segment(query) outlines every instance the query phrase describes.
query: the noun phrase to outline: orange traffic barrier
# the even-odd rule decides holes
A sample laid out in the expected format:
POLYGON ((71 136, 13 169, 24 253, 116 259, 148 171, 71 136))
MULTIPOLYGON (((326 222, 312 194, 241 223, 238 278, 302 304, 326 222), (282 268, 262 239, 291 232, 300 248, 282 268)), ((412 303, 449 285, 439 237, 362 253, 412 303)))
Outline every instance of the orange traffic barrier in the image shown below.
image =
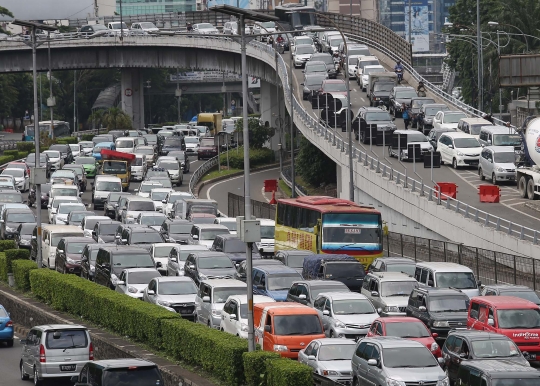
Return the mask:
POLYGON ((455 183, 445 182, 440 182, 435 186, 434 185, 435 192, 435 196, 438 197, 438 189, 437 185, 440 187, 441 196, 441 200, 446 200, 448 196, 449 197, 455 199, 456 199, 457 195, 457 186, 455 183))
POLYGON ((479 190, 480 202, 493 203, 499 203, 500 197, 500 188, 499 186, 491 185, 480 185, 479 190))

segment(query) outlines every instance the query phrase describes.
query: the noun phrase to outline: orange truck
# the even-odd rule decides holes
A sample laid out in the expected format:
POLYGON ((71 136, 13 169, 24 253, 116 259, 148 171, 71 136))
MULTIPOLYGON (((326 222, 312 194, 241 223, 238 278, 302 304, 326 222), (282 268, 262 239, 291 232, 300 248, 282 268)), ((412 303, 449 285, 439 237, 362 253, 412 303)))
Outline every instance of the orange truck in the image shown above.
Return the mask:
POLYGON ((317 339, 325 338, 323 326, 322 322, 317 312, 312 308, 298 303, 286 302, 280 302, 278 303, 258 303, 254 305, 254 318, 255 336, 256 342, 266 351, 273 351, 278 353, 283 357, 294 359, 298 359, 298 352, 306 347, 312 340, 317 339))

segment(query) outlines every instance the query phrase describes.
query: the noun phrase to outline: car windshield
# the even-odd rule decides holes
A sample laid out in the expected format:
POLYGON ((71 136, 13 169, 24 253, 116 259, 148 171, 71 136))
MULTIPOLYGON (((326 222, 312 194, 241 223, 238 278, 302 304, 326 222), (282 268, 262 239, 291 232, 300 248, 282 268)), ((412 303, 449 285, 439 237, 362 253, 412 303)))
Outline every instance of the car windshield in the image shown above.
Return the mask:
POLYGON ((95 186, 95 190, 98 191, 122 192, 122 187, 121 182, 105 181, 98 181, 95 186))
MULTIPOLYGON (((497 311, 498 321, 498 327, 505 329, 540 329, 540 310, 531 308, 532 309, 521 309, 499 310, 497 311)), ((517 337, 515 333, 513 337, 517 337)))
POLYGON ((348 64, 351 65, 356 65, 358 58, 359 57, 353 56, 349 56, 348 60, 348 64))
POLYGON ((288 274, 277 274, 275 275, 269 275, 267 281, 267 286, 268 290, 289 290, 292 284, 296 281, 302 279, 300 275, 288 274))
POLYGON ((377 82, 376 84, 375 82, 374 89, 372 89, 376 92, 378 91, 387 92, 391 92, 392 88, 393 90, 394 84, 392 83, 383 83, 377 82))
POLYGON ((310 45, 304 45, 300 46, 297 46, 295 50, 295 54, 299 55, 308 54, 313 54, 314 52, 313 47, 310 45))
POLYGON ((153 271, 128 272, 128 280, 129 284, 145 284, 147 285, 153 278, 158 277, 160 276, 159 272, 157 270, 153 271))
POLYGON ((160 385, 164 384, 158 368, 155 366, 150 367, 146 366, 142 367, 132 367, 117 369, 105 369, 103 377, 103 385, 160 385))
POLYGON ((117 229, 118 229, 118 224, 101 224, 99 227, 99 235, 113 235, 115 234, 117 229))
POLYGON ((143 166, 143 158, 141 157, 136 157, 133 164, 131 165, 134 166, 143 166))
MULTIPOLYGON (((19 234, 24 235, 31 235, 36 226, 36 224, 34 223, 23 223, 22 225, 21 223, 19 234)), ((0 309, 1 311, 1 307, 0 309)))
POLYGON ((151 182, 153 183, 145 183, 140 185, 140 187, 139 191, 144 193, 149 192, 153 189, 157 188, 161 188, 164 186, 160 183, 156 182, 151 182))
POLYGON ((100 145, 94 147, 93 152, 94 153, 100 153, 102 148, 108 149, 110 146, 108 144, 104 144, 100 146, 100 145))
POLYGON ((122 23, 118 22, 113 22, 115 23, 110 23, 111 29, 119 30, 122 29, 128 29, 127 24, 123 22, 122 23))
POLYGON ((331 47, 339 46, 339 44, 343 42, 343 38, 341 37, 333 37, 328 39, 328 42, 331 47))
POLYGON ((421 338, 428 337, 431 335, 424 324, 420 322, 401 322, 397 323, 385 323, 386 331, 386 336, 390 336, 404 338, 421 338))
POLYGON ((431 352, 424 347, 409 347, 405 348, 402 347, 398 348, 383 348, 383 358, 384 366, 388 368, 413 368, 432 367, 439 366, 431 352), (405 349, 408 355, 403 355, 405 349))
POLYGON ((105 161, 104 160, 102 170, 103 168, 103 173, 118 174, 125 174, 127 169, 126 164, 126 162, 118 161, 105 161))
POLYGON ((302 45, 309 45, 313 44, 313 40, 311 38, 305 37, 299 37, 295 39, 295 43, 297 46, 302 45))
POLYGON ((275 226, 273 225, 261 225, 260 229, 261 233, 261 239, 274 239, 275 231, 275 226))
POLYGON ((360 263, 356 261, 351 261, 353 262, 328 263, 326 269, 326 278, 329 279, 330 278, 335 279, 339 278, 343 279, 362 278, 365 276, 365 271, 363 267, 360 263))
POLYGON ((493 154, 494 162, 499 163, 514 163, 516 159, 515 153, 513 151, 511 152, 496 152, 493 154))
POLYGON ((87 334, 85 330, 65 329, 61 330, 51 330, 47 332, 46 344, 47 349, 59 349, 82 348, 86 348, 88 344, 88 339, 87 334))
POLYGON ((233 268, 232 260, 226 256, 212 256, 210 257, 202 257, 198 259, 198 267, 201 269, 216 269, 233 268))
POLYGON ((178 162, 164 161, 166 162, 160 162, 158 165, 158 167, 163 168, 167 170, 179 170, 180 168, 180 166, 178 162))
POLYGON ((222 288, 214 288, 213 293, 214 303, 225 303, 229 297, 229 296, 240 295, 246 295, 247 293, 247 287, 234 287, 228 288, 224 287, 222 288))
POLYGON ((343 82, 325 82, 323 85, 323 90, 326 92, 343 92, 347 90, 346 84, 343 82))
POLYGON ((521 356, 520 351, 513 341, 506 339, 494 339, 492 340, 473 340, 471 344, 473 352, 476 358, 502 358, 506 357, 521 356))
POLYGON ((409 275, 414 275, 416 267, 416 265, 414 264, 386 264, 387 268, 386 269, 387 272, 402 272, 409 275))
POLYGON ((236 221, 221 221, 220 224, 225 226, 231 231, 236 231, 236 221))
POLYGON ((151 149, 140 148, 136 149, 136 151, 137 154, 152 155, 154 154, 154 151, 151 149))
POLYGON ((355 344, 341 344, 337 343, 335 344, 326 344, 321 346, 319 351, 318 358, 319 361, 331 361, 346 360, 350 361, 353 356, 356 346, 355 344))
POLYGON ((501 291, 501 295, 508 296, 512 296, 531 301, 532 302, 536 304, 540 304, 540 299, 536 293, 532 290, 529 290, 525 291, 501 291))
POLYGON ((529 378, 525 378, 518 375, 519 373, 514 377, 510 378, 500 378, 491 380, 491 386, 537 386, 539 383, 539 378, 537 377, 529 378))
POLYGON ((470 130, 470 134, 473 135, 479 135, 482 127, 486 125, 481 124, 471 125, 473 124, 469 125, 470 130))
POLYGON ((86 209, 85 205, 83 204, 63 204, 58 206, 58 213, 61 214, 68 214, 72 211, 78 210, 82 210, 86 209))
POLYGON ((198 28, 201 29, 212 29, 215 27, 212 24, 208 23, 200 23, 199 25, 198 23, 198 28))
POLYGON ((146 215, 141 217, 141 219, 140 223, 144 225, 153 226, 161 225, 166 220, 166 216, 157 214, 155 215, 146 215))
POLYGON ((79 157, 75 159, 75 164, 84 165, 94 165, 95 163, 95 158, 91 157, 79 157))
POLYGON ((303 266, 304 258, 308 255, 299 255, 289 254, 287 260, 287 266, 294 268, 303 268, 303 266))
POLYGON ((320 87, 325 78, 325 76, 309 76, 311 77, 307 77, 306 80, 305 84, 307 87, 311 87, 315 86, 320 87))
POLYGON ((443 123, 457 123, 462 119, 468 117, 464 114, 460 113, 452 114, 445 114, 443 118, 443 123))
POLYGON ((165 199, 168 193, 167 191, 161 191, 155 192, 157 191, 151 191, 150 198, 154 201, 161 201, 165 199))
POLYGON ((348 299, 344 300, 334 300, 332 305, 333 313, 337 315, 346 315, 367 314, 371 314, 375 313, 375 309, 370 301, 366 299, 365 300, 359 299, 348 299))
POLYGON ((169 233, 174 234, 190 234, 192 228, 192 224, 172 224, 170 225, 169 226, 169 233))
POLYGON ((21 194, 16 192, 11 193, 0 192, 0 202, 5 203, 23 203, 23 198, 21 194))
POLYGON ((482 146, 480 144, 476 138, 455 138, 454 141, 455 148, 459 149, 464 148, 477 148, 482 146))
POLYGON ((122 254, 114 255, 113 262, 114 267, 153 267, 154 265, 153 261, 149 254, 141 254, 134 252, 128 254, 122 254))
POLYGON ((320 65, 319 63, 313 64, 309 64, 309 61, 308 64, 306 66, 305 73, 318 72, 326 72, 327 70, 326 65, 322 63, 320 65))
POLYGON ((36 217, 35 219, 33 212, 18 212, 10 213, 8 212, 6 221, 8 222, 21 223, 31 223, 36 221, 36 217))
POLYGON ((158 139, 158 135, 148 134, 147 135, 143 135, 143 137, 147 139, 147 141, 149 144, 153 144, 157 143, 158 139))
MULTIPOLYGON (((172 189, 172 185, 171 181, 168 176, 166 177, 158 178, 154 178, 153 177, 152 182, 160 184, 162 188, 172 189)), ((165 173, 167 173, 166 171, 165 173)))
POLYGON ((427 107, 425 110, 425 115, 428 116, 434 116, 440 111, 445 111, 445 108, 442 106, 438 107, 427 107))
POLYGON ((275 28, 275 23, 271 21, 269 22, 262 22, 261 25, 262 27, 267 28, 275 28))
POLYGON ((179 200, 184 200, 189 197, 185 196, 187 195, 172 194, 169 196, 168 203, 169 204, 170 204, 174 203, 179 200))
POLYGON ((412 108, 420 108, 422 105, 430 103, 434 103, 435 101, 431 99, 418 99, 420 100, 416 100, 412 101, 412 108))
POLYGON ((153 23, 149 22, 144 22, 139 25, 143 28, 156 28, 156 27, 153 23))
POLYGON ((326 64, 334 64, 332 56, 328 54, 319 54, 321 55, 312 56, 312 61, 318 61, 322 62, 326 64))
POLYGON ((521 144, 521 138, 519 135, 501 134, 495 134, 497 135, 493 135, 493 145, 500 146, 517 146, 521 144))
POLYGON ((477 284, 475 278, 472 272, 446 272, 444 273, 436 273, 436 281, 437 287, 447 288, 452 287, 458 289, 477 289, 477 284))
POLYGON ((78 200, 71 200, 62 198, 60 199, 54 200, 52 203, 52 207, 54 208, 58 208, 58 207, 61 203, 74 202, 78 202, 78 200))
POLYGON ((217 211, 215 207, 214 206, 196 205, 198 206, 192 206, 190 209, 190 213, 192 214, 196 213, 203 214, 209 214, 216 215, 217 213, 217 211))
POLYGON ((2 173, 2 175, 9 175, 15 177, 23 177, 24 175, 24 170, 22 169, 5 169, 2 173))
POLYGON ((382 112, 369 112, 365 114, 365 120, 370 122, 373 121, 391 121, 391 119, 390 115, 386 112, 380 111, 382 112))
MULTIPOLYGON (((282 336, 289 335, 308 335, 323 334, 322 326, 318 315, 308 314, 299 314, 297 315, 278 315, 274 317, 274 334, 282 336)), ((350 358, 352 358, 351 354, 350 358)))
POLYGON ((73 223, 78 223, 79 226, 83 218, 89 215, 91 215, 94 213, 92 212, 80 212, 72 211, 70 214, 70 222, 73 223))
POLYGON ((83 250, 86 245, 88 245, 88 242, 71 242, 67 244, 67 253, 74 254, 82 254, 83 250))
POLYGON ((164 258, 168 257, 170 253, 174 246, 174 244, 170 244, 165 246, 160 246, 154 247, 154 257, 163 258, 164 258))
POLYGON ((180 139, 172 138, 167 138, 164 143, 163 146, 164 147, 176 147, 180 148, 182 144, 182 142, 180 139))
POLYGON ((201 231, 200 241, 201 240, 214 240, 217 235, 224 234, 228 234, 228 228, 227 230, 221 229, 205 229, 201 231))
POLYGON ((395 92, 395 98, 398 99, 408 99, 413 98, 418 96, 414 90, 401 90, 395 92))
POLYGON ((64 233, 52 234, 51 242, 51 246, 53 247, 57 247, 58 244, 61 239, 69 237, 82 237, 83 235, 82 231, 79 233, 64 233))
POLYGON ((382 282, 381 289, 381 297, 391 297, 406 296, 408 297, 414 288, 417 288, 418 284, 416 281, 390 281, 386 282, 382 282))
POLYGON ((469 302, 466 296, 435 296, 429 298, 429 310, 432 312, 466 312, 468 309, 468 304, 469 302))
POLYGON ((160 234, 161 233, 155 232, 133 232, 132 235, 132 239, 131 243, 134 244, 162 243, 164 241, 160 234))
POLYGON ((163 295, 182 295, 197 294, 197 288, 193 282, 189 281, 177 281, 179 282, 171 281, 172 282, 166 281, 160 281, 158 287, 158 294, 163 295))

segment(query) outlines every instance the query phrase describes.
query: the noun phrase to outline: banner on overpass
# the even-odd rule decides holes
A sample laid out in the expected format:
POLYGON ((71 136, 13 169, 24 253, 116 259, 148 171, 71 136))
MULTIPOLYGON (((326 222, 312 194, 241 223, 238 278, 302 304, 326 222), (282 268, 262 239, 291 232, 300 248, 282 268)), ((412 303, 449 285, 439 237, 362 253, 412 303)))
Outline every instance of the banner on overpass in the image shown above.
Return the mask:
POLYGON ((405 39, 408 39, 409 35, 409 24, 411 28, 412 52, 425 52, 429 51, 429 13, 428 0, 410 0, 410 4, 408 0, 407 0, 404 2, 405 18, 405 39), (410 24, 409 21, 409 16, 411 19, 410 24))

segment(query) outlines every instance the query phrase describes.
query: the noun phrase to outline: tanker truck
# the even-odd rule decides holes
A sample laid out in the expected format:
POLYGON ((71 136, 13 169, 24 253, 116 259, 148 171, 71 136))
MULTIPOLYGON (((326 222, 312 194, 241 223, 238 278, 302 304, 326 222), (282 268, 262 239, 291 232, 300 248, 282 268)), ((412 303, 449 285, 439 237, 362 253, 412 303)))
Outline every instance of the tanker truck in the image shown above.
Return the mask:
POLYGON ((533 116, 527 118, 520 129, 516 129, 522 138, 522 151, 516 163, 516 177, 518 190, 522 198, 527 198, 534 201, 540 197, 540 117, 533 116))

